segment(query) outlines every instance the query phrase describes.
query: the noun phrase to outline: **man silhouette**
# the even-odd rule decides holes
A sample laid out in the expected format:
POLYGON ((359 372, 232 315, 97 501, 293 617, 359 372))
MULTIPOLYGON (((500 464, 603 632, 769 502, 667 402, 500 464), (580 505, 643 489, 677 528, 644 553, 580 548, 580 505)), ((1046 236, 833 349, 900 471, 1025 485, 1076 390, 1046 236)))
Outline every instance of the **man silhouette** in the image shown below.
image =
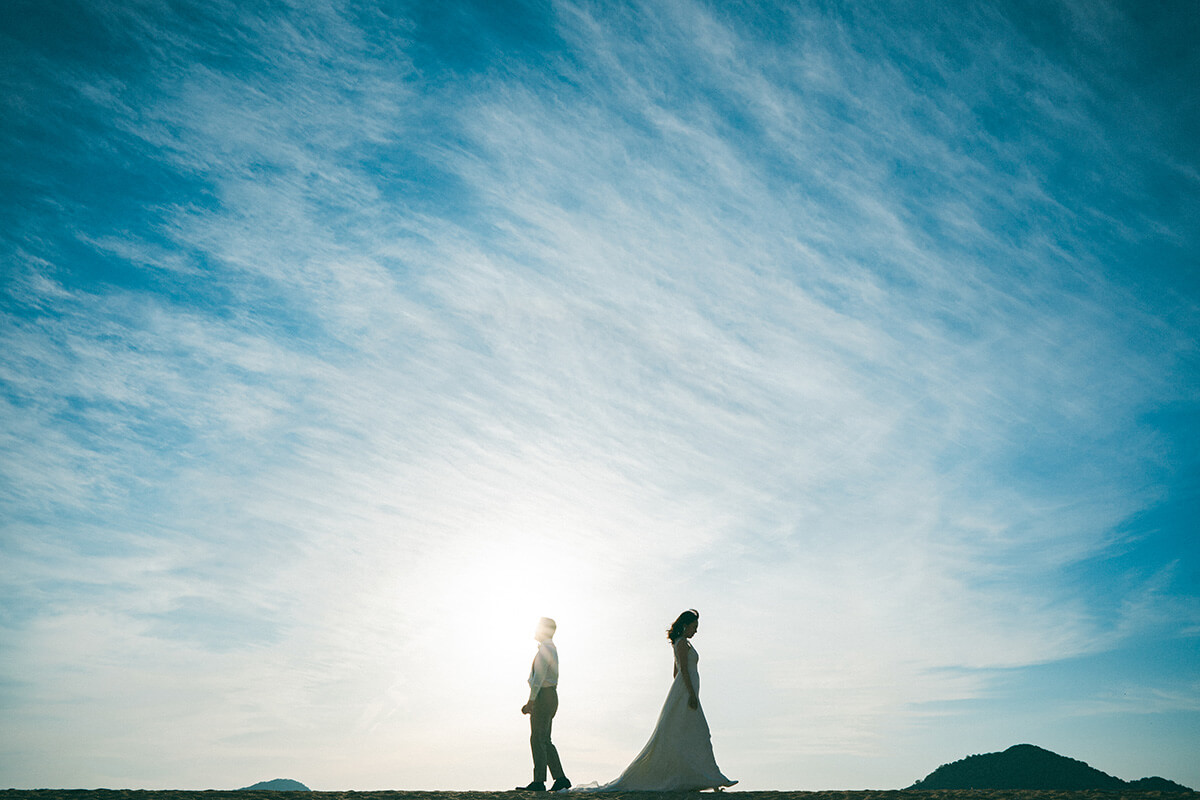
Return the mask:
POLYGON ((534 765, 533 782, 517 790, 546 792, 545 781, 548 767, 555 780, 550 791, 558 791, 569 788, 572 784, 564 774, 556 748, 551 740, 552 722, 558 707, 557 685, 558 679, 558 654, 553 638, 556 628, 554 620, 543 617, 539 621, 534 637, 539 643, 538 651, 533 662, 529 679, 530 693, 528 701, 521 709, 522 713, 530 715, 531 733, 530 741, 534 765))

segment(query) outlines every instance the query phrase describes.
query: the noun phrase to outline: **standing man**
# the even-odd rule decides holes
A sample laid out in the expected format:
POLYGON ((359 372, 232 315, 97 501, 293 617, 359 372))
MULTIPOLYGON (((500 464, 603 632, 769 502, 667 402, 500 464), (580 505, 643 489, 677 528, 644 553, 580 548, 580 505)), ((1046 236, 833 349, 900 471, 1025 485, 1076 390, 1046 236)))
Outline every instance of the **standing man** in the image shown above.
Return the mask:
POLYGON ((553 638, 557 626, 553 619, 543 617, 539 621, 534 637, 539 643, 538 652, 534 659, 529 679, 530 693, 528 701, 521 709, 522 713, 530 715, 531 733, 530 741, 534 765, 533 781, 525 787, 516 787, 521 790, 545 792, 547 767, 555 779, 550 791, 558 791, 569 788, 572 784, 564 774, 556 748, 551 740, 552 722, 558 707, 557 685, 558 679, 558 654, 553 638))

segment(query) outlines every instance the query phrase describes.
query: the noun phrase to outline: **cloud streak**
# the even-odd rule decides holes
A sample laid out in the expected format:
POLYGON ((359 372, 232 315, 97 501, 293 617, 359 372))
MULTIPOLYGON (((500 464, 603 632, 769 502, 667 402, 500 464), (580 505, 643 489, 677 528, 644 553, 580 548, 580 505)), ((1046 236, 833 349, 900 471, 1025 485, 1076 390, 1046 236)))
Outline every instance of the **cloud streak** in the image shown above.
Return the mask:
MULTIPOLYGON (((1179 491, 1181 432, 1146 421, 1194 386, 1195 294, 1127 267, 1129 254, 1168 257, 1197 234, 1150 201, 1153 170, 1187 175, 1187 154, 1116 156, 1128 138, 1082 60, 1029 39, 1011 7, 966 13, 928 30, 917 8, 839 16, 764 5, 742 17, 702 4, 604 6, 557 3, 514 35, 477 13, 464 24, 481 49, 434 41, 434 22, 369 10, 280 8, 267 18, 243 9, 96 8, 118 66, 72 61, 29 34, 7 140, 37 158, 22 179, 39 201, 5 242, 4 473, 9 732, 30 732, 11 763, 35 763, 46 748, 69 754, 60 772, 11 772, 11 784, 208 785, 182 755, 178 729, 198 731, 200 752, 242 786, 272 772, 311 770, 314 752, 332 754, 309 783, 325 787, 480 788, 522 761, 519 706, 527 617, 554 605, 576 689, 558 725, 577 748, 573 777, 602 779, 638 748, 663 691, 660 629, 681 606, 703 606, 706 700, 722 760, 740 766, 748 788, 835 785, 849 758, 863 781, 897 786, 956 756, 925 731, 930 715, 993 696, 1004 672, 1121 650, 1152 629, 1194 639, 1197 615, 1191 572, 1127 557, 1141 537, 1156 537, 1173 561, 1191 564, 1185 530, 1153 534, 1135 521, 1179 491), (74 118, 77 167, 41 153, 36 107, 74 118), (451 741, 481 754, 468 773, 450 760, 451 741), (1115 583, 1089 580, 1088 566, 1115 559, 1115 583), (64 189, 98 163, 103 178, 64 189), (97 205, 104 186, 133 189, 97 205), (88 721, 90 736, 55 732, 88 721), (921 743, 894 753, 898 735, 921 743)), ((1195 713, 1187 690, 1145 688, 1155 710, 1195 713)))

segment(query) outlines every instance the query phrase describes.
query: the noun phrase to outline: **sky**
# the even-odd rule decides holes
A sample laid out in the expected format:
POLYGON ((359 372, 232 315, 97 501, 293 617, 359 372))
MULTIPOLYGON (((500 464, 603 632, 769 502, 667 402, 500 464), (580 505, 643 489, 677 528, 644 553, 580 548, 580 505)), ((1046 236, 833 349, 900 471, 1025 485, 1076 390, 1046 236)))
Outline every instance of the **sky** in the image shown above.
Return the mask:
POLYGON ((701 697, 719 766, 745 790, 902 789, 948 761, 1030 742, 1128 780, 1156 774, 1200 789, 1200 204, 1200 4, 1098 0, 759 2, 7 0, 0 24, 0 787, 230 789, 281 776, 324 790, 505 789, 529 780, 528 721, 521 715, 537 617, 556 618, 562 674, 554 740, 575 783, 613 779, 645 743, 672 678, 666 628, 682 609, 698 608, 701 697))

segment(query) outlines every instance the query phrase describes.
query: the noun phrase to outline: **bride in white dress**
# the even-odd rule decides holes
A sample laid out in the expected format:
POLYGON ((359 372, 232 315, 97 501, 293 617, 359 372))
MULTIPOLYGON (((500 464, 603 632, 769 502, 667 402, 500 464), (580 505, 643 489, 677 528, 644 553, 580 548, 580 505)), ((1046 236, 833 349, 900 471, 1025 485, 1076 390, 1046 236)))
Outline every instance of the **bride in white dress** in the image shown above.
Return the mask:
POLYGON ((715 761, 707 722, 699 701, 698 654, 689 641, 697 632, 699 615, 694 609, 682 612, 668 632, 675 656, 674 679, 654 730, 644 748, 616 780, 597 787, 589 787, 589 791, 690 791, 728 787, 738 782, 724 776, 715 761))

